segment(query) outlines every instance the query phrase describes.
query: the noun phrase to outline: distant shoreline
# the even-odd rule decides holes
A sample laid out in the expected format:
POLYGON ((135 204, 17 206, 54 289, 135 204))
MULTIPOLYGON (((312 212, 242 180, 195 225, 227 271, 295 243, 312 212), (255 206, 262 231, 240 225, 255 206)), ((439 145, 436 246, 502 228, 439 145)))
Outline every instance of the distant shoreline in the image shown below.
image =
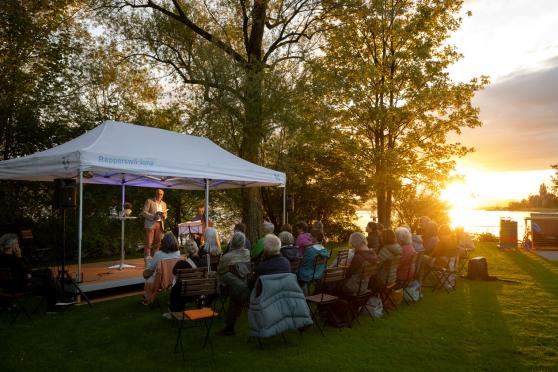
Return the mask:
POLYGON ((517 208, 503 207, 495 206, 497 207, 492 207, 476 208, 476 210, 493 211, 502 211, 523 212, 541 212, 554 213, 558 213, 558 209, 552 208, 517 208))

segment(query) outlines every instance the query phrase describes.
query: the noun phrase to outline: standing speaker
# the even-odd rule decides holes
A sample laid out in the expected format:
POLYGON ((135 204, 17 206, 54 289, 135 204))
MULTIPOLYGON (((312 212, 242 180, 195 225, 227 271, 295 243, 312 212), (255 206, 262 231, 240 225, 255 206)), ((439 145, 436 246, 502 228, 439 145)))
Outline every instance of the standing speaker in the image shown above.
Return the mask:
POLYGON ((72 179, 54 179, 54 185, 53 208, 57 209, 70 208, 76 208, 76 181, 72 179))

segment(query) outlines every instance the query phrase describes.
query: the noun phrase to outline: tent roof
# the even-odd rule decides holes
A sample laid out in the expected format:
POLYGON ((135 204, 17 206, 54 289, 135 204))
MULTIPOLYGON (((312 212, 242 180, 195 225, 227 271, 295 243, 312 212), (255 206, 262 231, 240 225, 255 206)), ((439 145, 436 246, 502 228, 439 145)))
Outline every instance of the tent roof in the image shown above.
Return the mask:
POLYGON ((204 179, 210 179, 210 188, 219 189, 244 187, 284 185, 286 181, 286 174, 250 163, 228 152, 206 138, 187 135, 160 129, 112 121, 105 121, 99 126, 68 142, 48 150, 22 157, 0 162, 0 179, 39 181, 51 181, 56 178, 71 178, 76 177, 80 169, 84 172, 84 182, 88 183, 136 186, 202 190, 205 185, 204 179))

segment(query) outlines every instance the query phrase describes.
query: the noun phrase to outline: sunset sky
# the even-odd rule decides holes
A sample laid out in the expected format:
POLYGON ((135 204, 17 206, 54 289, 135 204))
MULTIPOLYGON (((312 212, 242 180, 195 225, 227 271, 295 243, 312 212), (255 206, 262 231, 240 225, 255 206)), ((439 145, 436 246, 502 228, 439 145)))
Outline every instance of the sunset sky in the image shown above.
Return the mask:
POLYGON ((465 176, 465 184, 453 184, 444 196, 451 201, 459 200, 462 205, 466 199, 471 206, 499 204, 508 199, 520 199, 537 192, 541 182, 549 182, 551 173, 550 165, 558 163, 558 73, 558 0, 466 0, 463 7, 463 21, 461 29, 454 34, 450 41, 465 57, 450 70, 453 79, 461 81, 483 74, 490 77, 491 85, 477 95, 474 102, 480 108, 483 127, 465 131, 458 141, 476 148, 476 152, 458 161, 458 171, 465 176), (466 15, 467 11, 473 12, 471 18, 466 15))

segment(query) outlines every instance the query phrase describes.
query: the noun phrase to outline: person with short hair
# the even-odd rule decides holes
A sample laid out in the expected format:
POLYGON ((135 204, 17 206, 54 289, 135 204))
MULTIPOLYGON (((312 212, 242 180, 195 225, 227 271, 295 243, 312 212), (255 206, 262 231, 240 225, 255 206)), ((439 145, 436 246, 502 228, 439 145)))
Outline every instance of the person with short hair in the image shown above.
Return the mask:
POLYGON ((415 271, 415 265, 413 262, 413 258, 416 254, 416 252, 413 245, 412 234, 408 228, 404 227, 398 227, 395 231, 396 238, 398 243, 401 247, 401 256, 399 265, 397 271, 397 284, 400 285, 406 283, 414 277, 415 271))
POLYGON ((294 237, 291 233, 286 231, 282 231, 278 236, 281 242, 281 247, 280 251, 282 256, 286 258, 289 262, 295 260, 300 259, 298 248, 294 244, 294 237))
POLYGON ((260 263, 256 268, 252 284, 250 287, 253 288, 253 284, 256 283, 259 276, 282 273, 290 273, 291 270, 289 261, 281 255, 281 240, 276 236, 272 234, 269 234, 264 237, 264 249, 262 261, 260 263))
POLYGON ((167 204, 163 201, 164 191, 161 189, 155 189, 155 197, 147 199, 142 210, 142 214, 145 219, 144 222, 144 226, 146 233, 146 244, 144 250, 144 258, 146 262, 159 250, 161 243, 161 236, 164 230, 164 221, 167 217, 167 204))
MULTIPOLYGON (((236 232, 241 232, 244 234, 246 234, 246 225, 243 223, 237 223, 236 225, 235 223, 233 230, 233 234, 236 232)), ((245 238, 245 248, 251 251, 252 247, 250 240, 246 237, 245 238)), ((227 252, 230 248, 230 240, 227 246, 227 252)))
POLYGON ((51 270, 47 268, 32 272, 22 258, 21 251, 19 244, 19 239, 17 235, 13 233, 8 233, 0 236, 0 267, 5 267, 10 269, 12 280, 8 282, 4 282, 2 289, 10 293, 25 292, 23 291, 32 290, 45 298, 47 305, 47 312, 55 312, 58 310, 57 305, 66 305, 73 304, 74 300, 65 299, 61 302, 57 302, 62 296, 62 292, 58 283, 54 278, 51 270))
POLYGON ((354 256, 346 272, 345 282, 343 286, 343 293, 347 295, 357 295, 367 291, 370 279, 371 276, 365 277, 360 277, 361 272, 365 266, 377 266, 378 258, 374 250, 368 247, 367 239, 361 232, 353 232, 349 238, 349 243, 354 250, 354 256))
POLYGON ((155 254, 152 259, 148 260, 144 273, 144 278, 147 280, 153 276, 157 267, 158 263, 163 260, 170 259, 180 258, 180 253, 178 245, 178 241, 172 232, 167 232, 163 237, 161 244, 161 248, 155 254))
MULTIPOLYGON (((184 260, 179 260, 175 265, 173 269, 173 274, 175 277, 180 269, 189 269, 201 267, 205 267, 207 265, 206 261, 200 258, 198 254, 199 250, 196 242, 191 239, 187 239, 185 243, 186 259, 184 260)), ((183 310, 186 303, 196 300, 196 298, 185 298, 181 296, 181 283, 176 282, 176 277, 171 289, 169 297, 169 312, 178 312, 183 310)), ((170 320, 172 317, 170 313, 167 313, 162 315, 170 320)))
POLYGON ((191 239, 187 239, 184 246, 187 257, 195 263, 196 267, 206 267, 207 265, 207 260, 204 260, 199 254, 199 249, 197 244, 195 240, 191 239))
POLYGON ((245 235, 241 232, 235 232, 231 240, 230 250, 221 257, 217 270, 220 282, 228 293, 230 298, 228 311, 225 314, 225 327, 218 334, 224 336, 231 336, 235 335, 235 327, 236 321, 241 312, 243 305, 248 302, 250 294, 247 281, 251 266, 250 261, 250 252, 245 248, 245 235), (231 273, 231 267, 235 269, 231 273))
POLYGON ((257 262, 259 262, 264 248, 264 240, 265 236, 269 234, 273 234, 275 228, 273 224, 271 223, 272 222, 264 221, 262 225, 262 229, 263 235, 252 248, 251 253, 252 261, 257 262))

